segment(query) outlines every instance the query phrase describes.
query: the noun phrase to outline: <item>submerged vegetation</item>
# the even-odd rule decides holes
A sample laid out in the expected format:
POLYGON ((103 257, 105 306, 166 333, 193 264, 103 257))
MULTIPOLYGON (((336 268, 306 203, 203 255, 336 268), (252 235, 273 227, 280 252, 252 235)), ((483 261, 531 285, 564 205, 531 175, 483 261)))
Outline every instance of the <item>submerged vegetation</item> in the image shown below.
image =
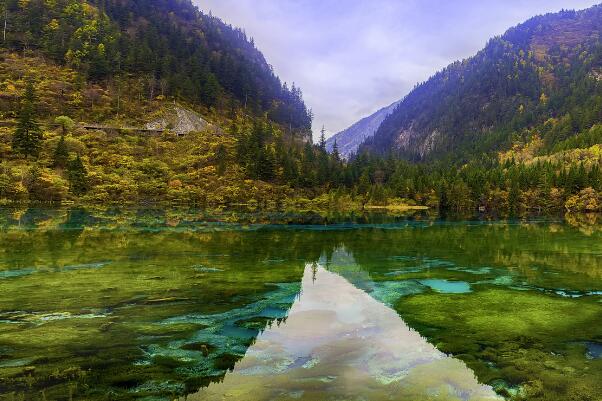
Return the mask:
POLYGON ((440 350, 464 361, 475 373, 480 382, 494 387, 498 393, 512 400, 598 399, 602 362, 595 350, 602 343, 600 299, 601 268, 599 255, 602 231, 599 222, 476 222, 472 224, 413 219, 384 224, 309 225, 297 227, 218 223, 192 210, 111 210, 90 212, 82 209, 0 209, 0 292, 0 398, 41 397, 48 399, 106 399, 107 394, 120 399, 151 397, 170 400, 221 380, 268 325, 286 324, 286 315, 300 290, 300 279, 307 266, 317 265, 340 276, 399 313, 400 317, 440 350), (35 243, 36 253, 29 252, 35 243))
MULTIPOLYGON (((0 205, 0 301, 0 399, 85 400, 127 399, 174 400, 223 380, 267 328, 286 325, 289 311, 303 293, 302 283, 318 280, 321 273, 348 287, 414 330, 435 356, 463 368, 448 375, 455 381, 478 379, 482 387, 512 401, 599 401, 601 392, 602 232, 602 144, 601 45, 597 43, 542 43, 532 51, 525 51, 520 32, 535 36, 534 21, 495 40, 476 59, 451 66, 408 98, 414 114, 441 111, 437 119, 419 118, 423 127, 453 134, 433 141, 422 155, 391 151, 377 138, 348 161, 340 157, 336 145, 327 153, 324 133, 315 145, 311 137, 312 116, 298 87, 281 82, 247 34, 197 10, 191 1, 51 0, 8 0, 1 2, 5 28, 0 47, 0 205), (437 213, 474 214, 477 210, 495 217, 568 212, 566 220, 453 222, 434 219, 437 213), (435 85, 442 103, 420 97, 435 85), (493 92, 492 98, 461 96, 466 87, 478 94, 493 92), (49 204, 79 205, 71 209, 27 208, 49 204)), ((402 393, 431 400, 434 394, 449 394, 452 399, 469 399, 471 394, 454 394, 455 388, 424 375, 402 393)), ((321 362, 298 350, 267 369, 323 369, 321 362)), ((569 12, 534 20, 562 27, 563 21, 590 21, 583 15, 569 12)), ((404 379, 383 374, 370 389, 381 396, 404 379)), ((396 133, 405 110, 397 109, 379 132, 396 133)), ((327 368, 319 383, 325 388, 338 379, 327 368)), ((596 24, 578 23, 577 42, 596 24)), ((345 355, 365 357, 363 344, 345 355)), ((291 388, 287 396, 310 397, 291 388)))
POLYGON ((592 325, 592 321, 600 318, 602 313, 598 300, 562 298, 558 296, 504 289, 499 283, 495 288, 464 295, 444 294, 418 295, 401 300, 396 306, 402 316, 411 326, 415 327, 441 350, 464 360, 482 381, 492 384, 504 397, 517 400, 596 400, 602 393, 602 385, 599 379, 602 360, 587 358, 588 346, 587 339, 601 340, 600 330, 592 325))

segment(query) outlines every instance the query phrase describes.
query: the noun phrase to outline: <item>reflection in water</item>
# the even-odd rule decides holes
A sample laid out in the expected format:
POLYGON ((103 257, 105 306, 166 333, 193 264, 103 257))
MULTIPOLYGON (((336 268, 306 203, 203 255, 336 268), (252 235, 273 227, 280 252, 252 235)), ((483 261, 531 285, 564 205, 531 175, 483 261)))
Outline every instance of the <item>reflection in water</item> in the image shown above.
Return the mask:
POLYGON ((359 289, 337 274, 308 264, 303 278, 301 295, 291 308, 286 322, 270 327, 260 335, 231 373, 220 383, 212 385, 187 399, 200 400, 270 400, 274 399, 339 400, 369 399, 374 400, 400 399, 491 400, 500 399, 489 386, 479 384, 473 373, 463 362, 447 356, 439 351, 403 322, 395 311, 375 300, 365 292, 359 289))
POLYGON ((348 399, 493 399, 491 388, 478 386, 471 372, 506 399, 549 400, 601 400, 602 288, 602 224, 586 227, 571 221, 501 222, 398 221, 394 224, 352 224, 301 226, 224 224, 194 212, 117 210, 95 211, 58 209, 0 210, 0 400, 173 400, 215 383, 195 398, 262 398, 348 399), (433 348, 405 327, 405 322, 438 348, 433 348), (310 272, 315 263, 316 283, 310 282, 310 272), (297 299, 305 273, 304 296, 297 299), (468 368, 440 352, 462 360, 468 368), (294 303, 295 308, 286 322, 287 313, 294 303))

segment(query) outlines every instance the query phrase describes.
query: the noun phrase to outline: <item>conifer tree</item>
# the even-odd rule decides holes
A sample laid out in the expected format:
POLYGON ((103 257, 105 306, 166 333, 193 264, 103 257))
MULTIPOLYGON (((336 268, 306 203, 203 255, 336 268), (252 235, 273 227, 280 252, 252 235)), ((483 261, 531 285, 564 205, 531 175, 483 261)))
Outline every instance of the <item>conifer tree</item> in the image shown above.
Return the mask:
POLYGON ((26 156, 37 157, 39 153, 43 136, 42 132, 36 120, 36 99, 35 90, 32 82, 28 82, 25 93, 18 116, 17 126, 14 133, 12 146, 14 151, 26 156))
POLYGON ((304 181, 306 186, 311 186, 315 184, 314 180, 315 176, 314 169, 315 160, 314 147, 308 142, 306 142, 303 151, 301 170, 301 176, 304 181))
POLYGON ((282 163, 283 167, 283 177, 288 184, 293 186, 296 185, 299 177, 299 174, 295 160, 297 155, 293 154, 293 149, 291 148, 288 152, 284 154, 282 163))
POLYGON ((265 147, 260 150, 258 159, 257 168, 257 172, 256 174, 257 178, 266 181, 270 181, 274 178, 275 174, 275 170, 276 164, 275 155, 269 147, 265 147))
POLYGON ((333 145, 332 154, 332 156, 335 162, 339 162, 340 160, 340 155, 337 142, 335 138, 333 145))
POLYGON ((61 136, 59 142, 58 142, 53 155, 53 162, 52 167, 57 168, 61 168, 61 169, 66 167, 69 161, 69 153, 66 144, 64 136, 61 136))
POLYGON ((220 144, 217 149, 215 158, 217 163, 216 168, 219 175, 221 176, 226 172, 227 166, 227 152, 225 146, 222 144, 220 144))
POLYGON ((325 151, 326 151, 326 147, 325 128, 323 125, 321 132, 320 138, 318 146, 319 146, 320 150, 325 151))
POLYGON ((76 158, 71 160, 68 165, 68 179, 70 183, 70 189, 73 194, 77 195, 81 195, 87 192, 88 188, 87 176, 87 172, 83 164, 79 155, 76 158))

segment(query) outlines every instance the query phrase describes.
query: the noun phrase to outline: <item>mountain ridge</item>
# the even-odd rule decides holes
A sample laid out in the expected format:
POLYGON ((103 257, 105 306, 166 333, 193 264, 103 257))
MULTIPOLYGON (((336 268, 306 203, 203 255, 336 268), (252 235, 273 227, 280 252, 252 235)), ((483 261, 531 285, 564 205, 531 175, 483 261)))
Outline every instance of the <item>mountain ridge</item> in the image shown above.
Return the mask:
MULTIPOLYGON (((507 148, 511 145, 512 134, 543 124, 548 118, 558 118, 568 114, 578 115, 580 109, 594 109, 596 117, 581 118, 570 134, 586 130, 600 120, 602 86, 598 84, 597 73, 602 65, 602 46, 599 39, 602 31, 602 6, 598 5, 582 11, 563 11, 535 17, 508 30, 505 34, 491 39, 485 47, 474 56, 451 64, 414 88, 402 101, 398 108, 384 120, 375 135, 365 141, 360 149, 384 155, 392 150, 400 157, 411 160, 427 160, 444 159, 466 160, 476 155, 507 148)), ((558 139, 550 136, 545 141, 554 142, 558 139)))
POLYGON ((5 19, 7 27, 1 47, 7 50, 39 53, 59 65, 68 67, 79 73, 89 83, 98 84, 108 90, 111 97, 118 98, 121 81, 130 80, 141 98, 170 97, 202 108, 226 110, 244 108, 245 112, 254 116, 266 115, 273 121, 308 136, 311 128, 311 114, 303 102, 301 89, 282 83, 264 56, 242 29, 236 28, 213 16, 204 14, 189 0, 92 0, 12 1, 6 3, 5 19))
POLYGON ((79 202, 90 204, 161 202, 219 207, 223 205, 245 204, 276 208, 293 198, 313 197, 325 188, 331 172, 341 164, 310 143, 312 114, 306 106, 300 89, 281 82, 264 56, 242 29, 235 28, 216 17, 204 14, 189 0, 36 0, 26 1, 8 0, 4 17, 7 22, 6 39, 0 42, 0 203, 47 202, 79 202))
POLYGON ((330 137, 326 142, 327 150, 332 153, 336 141, 340 155, 346 159, 350 158, 364 141, 374 135, 386 117, 392 113, 396 107, 400 104, 401 100, 398 100, 390 105, 382 108, 374 113, 360 120, 346 129, 330 137))

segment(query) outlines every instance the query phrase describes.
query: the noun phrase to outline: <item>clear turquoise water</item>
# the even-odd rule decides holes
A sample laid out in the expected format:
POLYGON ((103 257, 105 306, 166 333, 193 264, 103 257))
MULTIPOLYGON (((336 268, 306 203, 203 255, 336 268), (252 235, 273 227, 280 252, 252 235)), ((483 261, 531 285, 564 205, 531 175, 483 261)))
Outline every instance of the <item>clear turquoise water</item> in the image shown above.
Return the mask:
POLYGON ((602 400, 602 327, 602 227, 593 221, 470 222, 369 218, 324 225, 302 225, 297 217, 288 220, 289 226, 225 222, 191 211, 105 211, 24 209, 0 209, 0 399, 125 399, 171 400, 186 396, 190 399, 265 399, 348 400, 371 399, 454 400, 513 399, 544 400, 602 400))

